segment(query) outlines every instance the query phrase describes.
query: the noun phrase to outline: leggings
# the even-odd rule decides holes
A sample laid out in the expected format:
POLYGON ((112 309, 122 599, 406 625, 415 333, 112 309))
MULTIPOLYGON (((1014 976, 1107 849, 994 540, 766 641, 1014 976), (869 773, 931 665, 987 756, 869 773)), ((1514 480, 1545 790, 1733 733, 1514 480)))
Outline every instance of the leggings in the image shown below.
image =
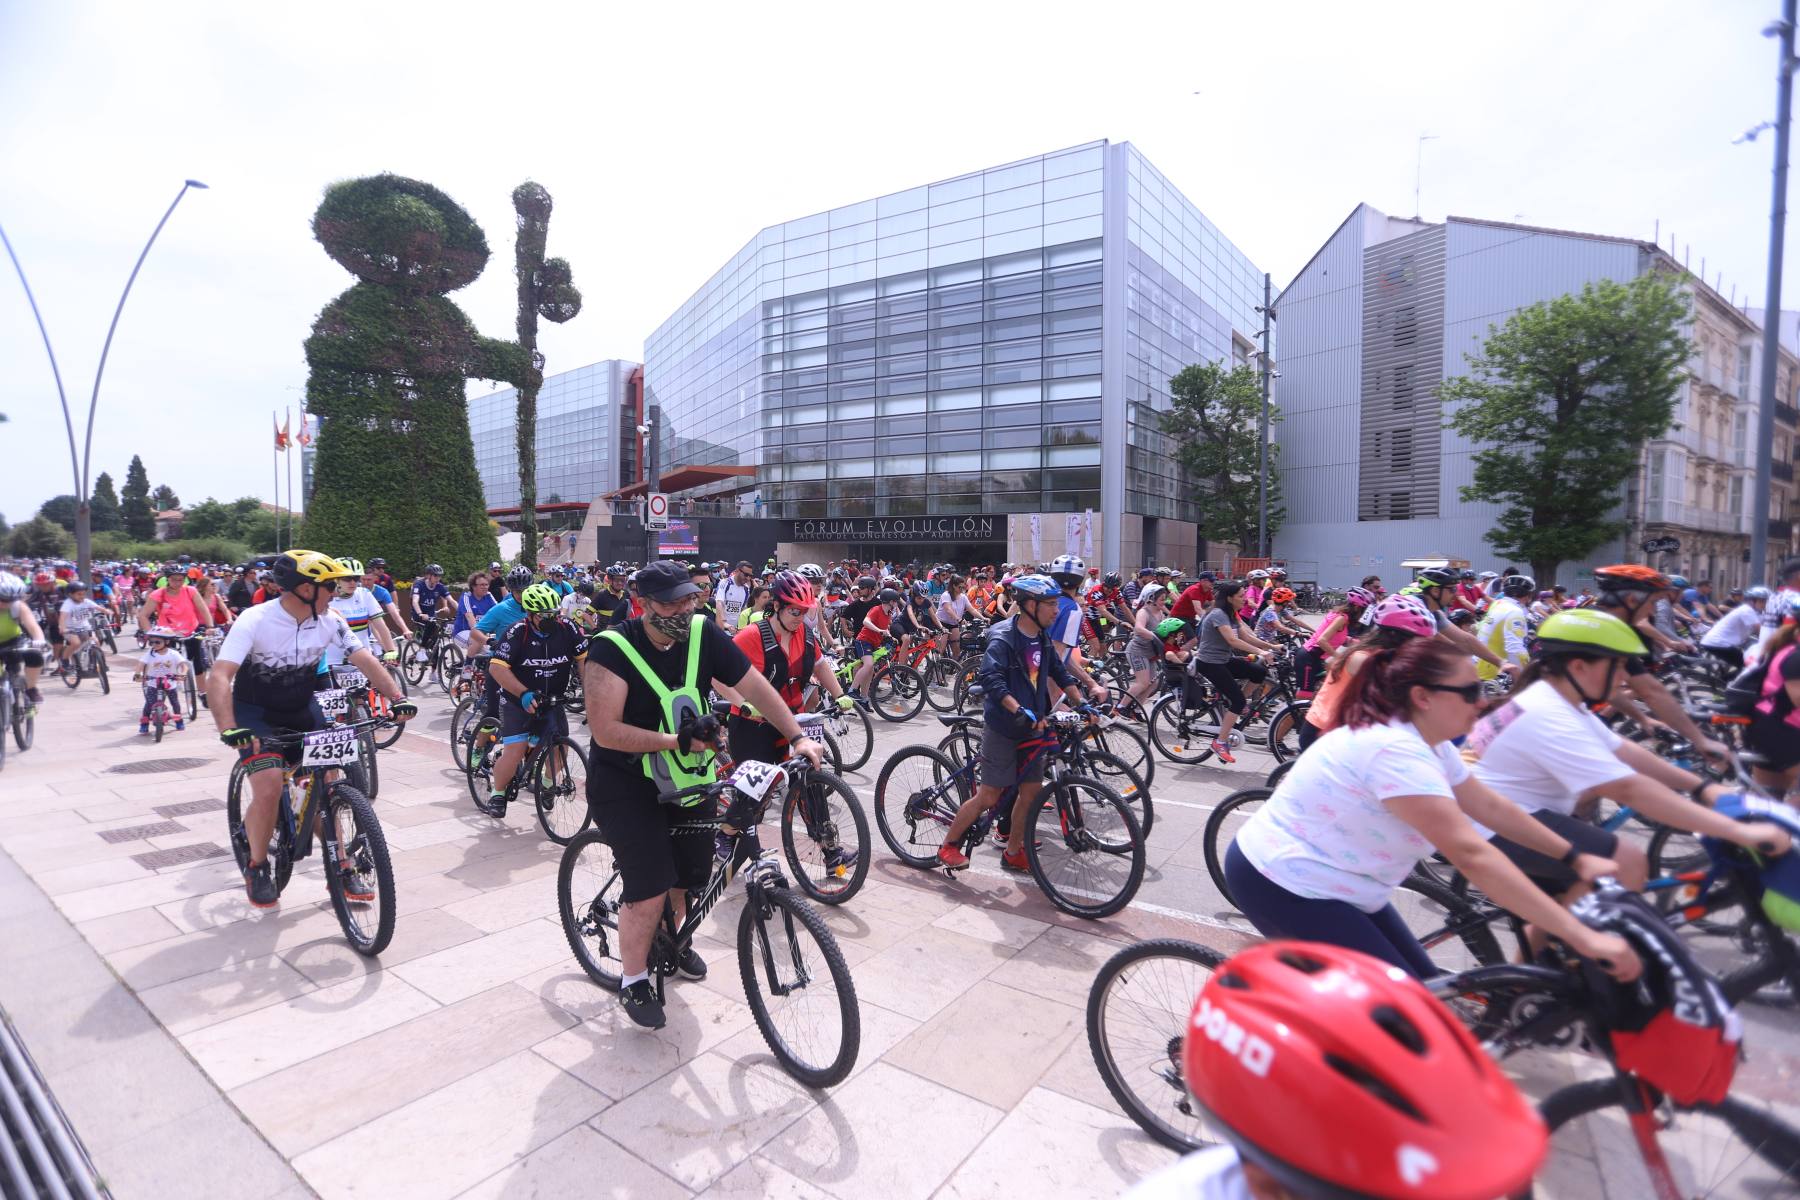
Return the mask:
POLYGON ((1325 733, 1311 722, 1303 717, 1299 723, 1297 733, 1298 747, 1301 754, 1307 749, 1325 733))
POLYGON ((1225 875, 1237 907, 1265 937, 1310 940, 1361 951, 1403 969, 1416 978, 1429 979, 1441 973, 1391 903, 1372 914, 1343 901, 1309 899, 1297 895, 1268 879, 1244 856, 1234 840, 1226 852, 1225 875))
POLYGON ((1241 715, 1246 707, 1246 698, 1238 680, 1244 677, 1260 685, 1267 677, 1267 671, 1259 665, 1254 666, 1235 658, 1225 663, 1196 662, 1194 669, 1212 683, 1226 707, 1235 714, 1241 715))

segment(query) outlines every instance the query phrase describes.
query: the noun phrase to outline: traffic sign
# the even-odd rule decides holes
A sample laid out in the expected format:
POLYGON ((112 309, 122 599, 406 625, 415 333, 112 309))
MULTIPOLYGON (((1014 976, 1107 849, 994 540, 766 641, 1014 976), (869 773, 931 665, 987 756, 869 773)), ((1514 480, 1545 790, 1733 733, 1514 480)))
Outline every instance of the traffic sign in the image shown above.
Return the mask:
POLYGON ((1678 552, 1681 544, 1678 538, 1672 537, 1648 538, 1641 544, 1644 552, 1650 554, 1678 552))
POLYGON ((650 492, 647 498, 646 528, 650 530, 665 530, 668 526, 668 497, 666 493, 650 492))

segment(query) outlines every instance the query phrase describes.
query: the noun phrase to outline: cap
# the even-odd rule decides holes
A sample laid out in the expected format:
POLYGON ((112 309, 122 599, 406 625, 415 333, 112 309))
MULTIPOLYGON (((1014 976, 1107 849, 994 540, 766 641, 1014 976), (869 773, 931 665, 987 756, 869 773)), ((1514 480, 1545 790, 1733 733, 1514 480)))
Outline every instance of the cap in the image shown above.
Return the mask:
POLYGON ((650 599, 666 603, 670 603, 698 593, 702 590, 691 581, 690 570, 680 563, 668 560, 660 560, 648 564, 637 573, 636 580, 640 594, 650 599))

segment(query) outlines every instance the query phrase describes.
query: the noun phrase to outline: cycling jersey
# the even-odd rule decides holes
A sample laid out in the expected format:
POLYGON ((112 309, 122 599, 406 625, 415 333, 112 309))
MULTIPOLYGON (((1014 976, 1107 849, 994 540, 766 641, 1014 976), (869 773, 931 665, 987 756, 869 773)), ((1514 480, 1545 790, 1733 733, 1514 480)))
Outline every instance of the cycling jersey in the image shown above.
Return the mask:
POLYGON ((241 615, 229 630, 217 656, 219 661, 239 664, 233 688, 234 698, 283 714, 304 714, 317 685, 317 665, 329 651, 341 662, 367 646, 351 629, 343 616, 329 609, 320 616, 296 620, 280 602, 255 606, 241 615))
POLYGON ((0 644, 8 643, 25 636, 22 617, 27 608, 23 601, 15 601, 0 609, 0 644))
POLYGON ((597 619, 597 630, 604 630, 629 619, 632 615, 631 598, 627 593, 621 592, 616 593, 606 589, 597 591, 591 603, 597 619))
POLYGON ((520 620, 505 632, 493 646, 492 665, 506 665, 523 686, 545 698, 559 697, 566 689, 575 665, 585 659, 585 637, 565 620, 558 618, 547 631, 538 631, 529 620, 520 620))
POLYGON ((422 578, 414 581, 412 589, 413 603, 418 611, 428 616, 437 613, 443 601, 449 597, 449 588, 441 581, 435 585, 422 578))
POLYGON ((516 597, 509 596, 494 605, 479 620, 475 626, 478 631, 491 638, 506 632, 516 623, 525 617, 524 609, 516 597))
POLYGON ((553 580, 546 580, 546 585, 556 592, 559 598, 565 598, 574 591, 574 587, 565 580, 553 580))
POLYGON ((374 595, 366 588, 359 586, 350 597, 334 596, 329 603, 330 609, 344 617, 352 632, 365 641, 369 641, 369 632, 371 621, 382 616, 382 609, 374 595))
POLYGON ((1756 636, 1762 617, 1749 603, 1743 603, 1732 609, 1711 628, 1701 640, 1701 646, 1712 648, 1741 648, 1756 636))
MULTIPOLYGON (((1491 604, 1477 631, 1476 635, 1501 662, 1523 666, 1530 660, 1526 648, 1527 614, 1517 601, 1509 597, 1502 596, 1491 604)), ((1477 676, 1484 680, 1495 679, 1500 673, 1500 667, 1483 659, 1477 662, 1477 676)))
POLYGON ((719 612, 723 614, 727 628, 737 629, 739 623, 738 619, 749 599, 750 585, 737 582, 732 576, 728 576, 717 585, 714 598, 719 612))
POLYGON ((384 608, 393 603, 393 596, 390 590, 380 584, 376 583, 368 588, 377 603, 384 608))

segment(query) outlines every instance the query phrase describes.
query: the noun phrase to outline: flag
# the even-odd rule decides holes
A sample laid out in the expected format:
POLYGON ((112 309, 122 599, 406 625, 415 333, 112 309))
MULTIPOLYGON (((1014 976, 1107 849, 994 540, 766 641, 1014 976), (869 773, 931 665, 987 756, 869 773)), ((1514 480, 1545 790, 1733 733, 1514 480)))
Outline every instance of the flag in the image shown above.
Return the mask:
POLYGON ((1092 527, 1093 517, 1092 508, 1087 508, 1084 513, 1083 520, 1083 555, 1090 558, 1094 556, 1093 533, 1092 527))
POLYGON ((1042 559, 1041 530, 1041 514, 1033 513, 1030 517, 1029 523, 1031 542, 1031 556, 1034 562, 1042 559))
POLYGON ((274 448, 278 451, 284 451, 288 448, 289 442, 288 434, 286 430, 280 426, 276 426, 274 432, 274 448))
POLYGON ((299 445, 303 447, 310 445, 313 440, 313 436, 310 432, 310 418, 303 412, 301 426, 296 435, 296 439, 299 445))

